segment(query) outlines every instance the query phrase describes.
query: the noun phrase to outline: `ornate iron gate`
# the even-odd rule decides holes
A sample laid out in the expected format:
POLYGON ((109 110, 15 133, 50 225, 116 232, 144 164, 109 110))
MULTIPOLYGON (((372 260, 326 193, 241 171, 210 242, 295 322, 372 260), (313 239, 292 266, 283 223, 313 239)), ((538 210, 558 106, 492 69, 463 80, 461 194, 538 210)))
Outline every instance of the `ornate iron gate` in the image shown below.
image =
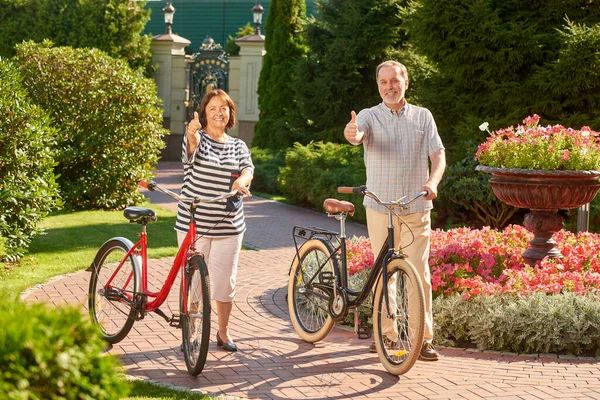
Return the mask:
POLYGON ((192 118, 194 110, 197 110, 202 98, 206 92, 216 89, 228 90, 229 61, 226 53, 219 44, 215 44, 213 39, 207 36, 198 52, 193 54, 190 66, 190 86, 188 102, 188 118, 192 118))

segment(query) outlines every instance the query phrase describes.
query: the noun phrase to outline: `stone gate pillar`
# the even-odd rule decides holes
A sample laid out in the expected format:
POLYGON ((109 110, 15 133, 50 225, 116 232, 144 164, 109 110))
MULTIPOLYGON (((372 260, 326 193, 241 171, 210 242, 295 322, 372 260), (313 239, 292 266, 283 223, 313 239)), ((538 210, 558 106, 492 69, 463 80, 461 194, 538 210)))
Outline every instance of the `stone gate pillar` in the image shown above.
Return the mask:
POLYGON ((259 113, 257 92, 259 76, 261 71, 265 52, 263 35, 250 35, 235 40, 236 44, 240 47, 240 52, 239 59, 231 56, 230 83, 230 95, 236 103, 237 107, 238 125, 231 133, 245 141, 250 147, 254 133, 254 126, 258 120, 259 113))
POLYGON ((153 75, 158 89, 158 95, 163 101, 163 126, 170 130, 170 134, 164 137, 166 146, 162 151, 162 160, 169 161, 180 161, 182 137, 185 132, 185 125, 187 121, 186 108, 188 74, 186 72, 186 62, 184 48, 192 42, 171 32, 152 37, 152 64, 157 65, 157 69, 153 75))

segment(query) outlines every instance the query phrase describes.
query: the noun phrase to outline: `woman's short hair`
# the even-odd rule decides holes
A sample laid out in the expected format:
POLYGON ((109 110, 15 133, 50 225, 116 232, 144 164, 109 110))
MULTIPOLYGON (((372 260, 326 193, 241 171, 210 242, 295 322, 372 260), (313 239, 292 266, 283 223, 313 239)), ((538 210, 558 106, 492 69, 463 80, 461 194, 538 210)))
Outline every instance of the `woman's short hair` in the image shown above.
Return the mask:
POLYGON ((226 92, 221 89, 217 89, 207 92, 203 97, 199 106, 199 119, 202 127, 206 127, 207 125, 206 110, 205 112, 206 107, 213 97, 217 96, 227 103, 230 110, 230 118, 225 128, 229 129, 234 127, 236 122, 236 107, 233 101, 226 92))
POLYGON ((408 80, 408 74, 406 66, 401 63, 397 61, 392 60, 388 60, 383 62, 379 64, 376 70, 376 80, 378 80, 378 75, 381 68, 390 66, 391 67, 398 67, 400 70, 401 75, 407 80, 408 80))

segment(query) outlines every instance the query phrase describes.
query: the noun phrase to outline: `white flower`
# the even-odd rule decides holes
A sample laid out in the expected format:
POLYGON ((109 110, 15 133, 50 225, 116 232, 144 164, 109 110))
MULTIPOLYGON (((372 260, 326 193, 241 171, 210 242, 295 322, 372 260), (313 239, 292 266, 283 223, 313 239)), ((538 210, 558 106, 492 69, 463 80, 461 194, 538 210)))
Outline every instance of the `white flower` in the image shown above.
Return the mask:
POLYGON ((584 130, 582 130, 581 133, 582 136, 585 137, 589 136, 590 135, 590 131, 584 130))
POLYGON ((483 123, 479 126, 479 129, 482 131, 487 131, 489 126, 489 123, 487 122, 485 122, 483 123))

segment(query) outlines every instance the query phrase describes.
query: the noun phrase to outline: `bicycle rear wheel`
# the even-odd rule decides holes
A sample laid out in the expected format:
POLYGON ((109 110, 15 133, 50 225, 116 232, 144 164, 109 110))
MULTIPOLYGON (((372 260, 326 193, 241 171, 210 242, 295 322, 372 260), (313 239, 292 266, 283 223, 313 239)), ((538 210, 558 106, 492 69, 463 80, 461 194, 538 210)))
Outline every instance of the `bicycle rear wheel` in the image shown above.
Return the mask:
POLYGON ((198 254, 189 259, 185 272, 185 285, 182 285, 180 300, 181 324, 182 331, 183 351, 184 357, 188 371, 191 375, 196 376, 201 373, 205 365, 208 351, 210 330, 211 297, 210 292, 210 280, 207 267, 203 257, 198 254))
POLYGON ((323 287, 333 287, 334 261, 331 257, 333 251, 328 243, 315 239, 310 239, 300 248, 298 256, 294 260, 291 268, 288 286, 288 306, 291 320, 296 333, 304 340, 308 342, 316 342, 324 339, 334 326, 334 321, 328 311, 330 294, 323 287), (329 283, 325 282, 328 278, 329 283))
POLYGON ((93 322, 99 327, 101 337, 111 344, 117 343, 127 336, 133 325, 137 311, 132 306, 135 296, 139 291, 140 278, 138 264, 133 256, 125 257, 133 245, 129 240, 122 238, 115 238, 106 242, 99 250, 91 267, 92 273, 89 286, 88 302, 89 312, 93 322))
POLYGON ((414 266, 407 259, 394 259, 388 266, 388 282, 390 314, 392 318, 386 317, 388 315, 383 288, 383 279, 379 279, 374 298, 373 323, 375 342, 380 361, 389 373, 395 375, 400 375, 409 371, 417 360, 419 356, 423 342, 425 317, 425 300, 421 280, 414 266))

